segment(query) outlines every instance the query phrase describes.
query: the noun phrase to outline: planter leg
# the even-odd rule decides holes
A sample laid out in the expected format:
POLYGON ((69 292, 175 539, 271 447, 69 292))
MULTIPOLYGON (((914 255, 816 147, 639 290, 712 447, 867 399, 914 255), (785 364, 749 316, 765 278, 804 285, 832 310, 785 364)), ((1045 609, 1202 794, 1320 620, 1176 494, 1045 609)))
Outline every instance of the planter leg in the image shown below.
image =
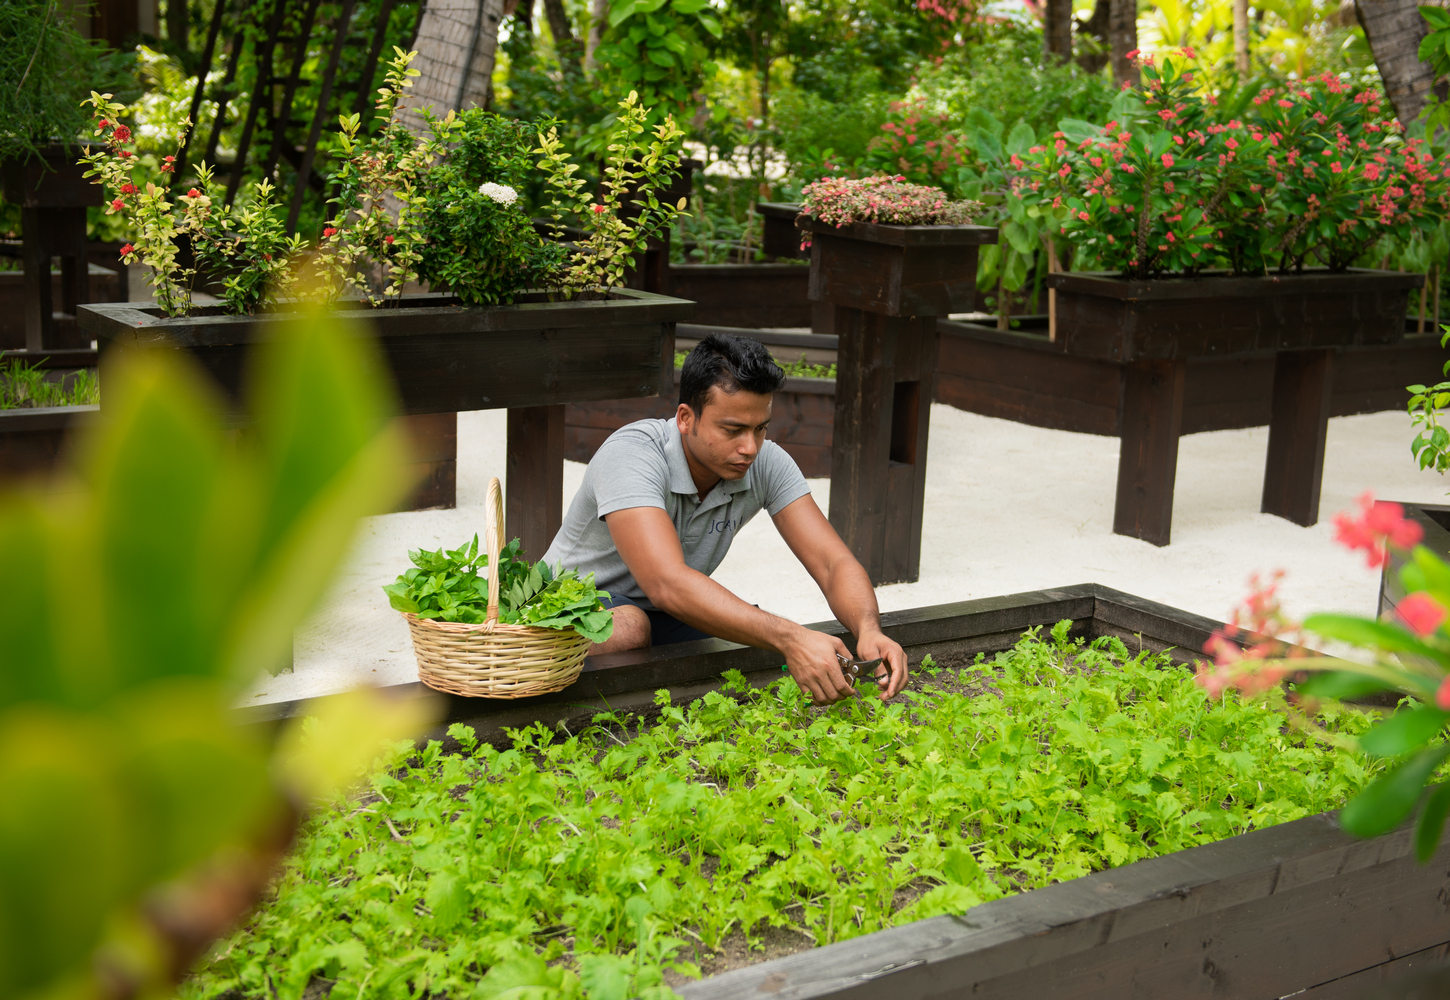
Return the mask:
POLYGON ((1115 504, 1114 532, 1162 546, 1169 544, 1179 436, 1181 432, 1186 362, 1179 360, 1134 362, 1125 366, 1123 396, 1120 455, 1115 504))
POLYGON ((542 557, 562 522, 563 465, 564 457, 564 404, 507 409, 505 540, 520 537, 525 558, 535 562, 542 557))
POLYGON ((892 318, 840 306, 834 310, 833 322, 838 334, 838 370, 832 450, 830 521, 876 583, 911 582, 919 578, 930 404, 936 355, 935 318, 892 318))
POLYGON ((1318 518, 1333 373, 1333 352, 1328 348, 1299 351, 1282 351, 1276 357, 1272 407, 1261 511, 1283 517, 1304 527, 1315 524, 1318 518))
POLYGON ((417 414, 398 417, 408 432, 411 444, 411 466, 418 480, 410 497, 404 501, 398 510, 449 509, 456 507, 457 436, 457 412, 417 414))

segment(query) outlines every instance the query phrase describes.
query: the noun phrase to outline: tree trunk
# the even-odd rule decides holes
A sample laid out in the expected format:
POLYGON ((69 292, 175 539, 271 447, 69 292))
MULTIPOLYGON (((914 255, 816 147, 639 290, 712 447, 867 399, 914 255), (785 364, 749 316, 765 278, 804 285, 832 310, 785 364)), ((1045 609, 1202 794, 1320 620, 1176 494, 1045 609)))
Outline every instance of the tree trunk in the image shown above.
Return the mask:
POLYGON ((1126 83, 1134 84, 1138 82, 1138 75, 1127 55, 1138 48, 1137 35, 1137 0, 1097 0, 1091 18, 1083 24, 1082 32, 1097 39, 1101 47, 1099 52, 1078 54, 1077 61, 1086 72, 1095 73, 1110 62, 1115 83, 1120 86, 1126 83))
POLYGON ((583 63, 586 74, 591 73, 594 67, 596 49, 601 41, 606 28, 610 5, 609 0, 592 0, 590 24, 585 47, 583 63))
POLYGON ((1418 47, 1427 30, 1423 18, 1418 12, 1419 0, 1356 0, 1355 9, 1391 103, 1400 122, 1408 127, 1420 114, 1434 85, 1433 71, 1429 65, 1418 60, 1418 47))
POLYGON ((1241 77, 1247 76, 1250 68, 1249 51, 1249 0, 1233 0, 1233 37, 1235 60, 1235 66, 1241 77))
POLYGON ((545 16, 554 41, 555 49, 562 64, 573 69, 580 68, 581 44, 573 32, 572 25, 562 0, 543 0, 545 16))
POLYGON ((1072 0, 1047 0, 1043 6, 1044 16, 1044 54, 1046 59, 1051 60, 1065 61, 1072 58, 1072 27, 1073 7, 1072 0))
POLYGON ((1109 57, 1109 36, 1108 25, 1114 0, 1096 0, 1092 14, 1082 26, 1081 34, 1093 38, 1097 43, 1090 52, 1080 48, 1076 56, 1076 62, 1086 73, 1096 73, 1107 64, 1109 57))
POLYGON ((1137 18, 1138 10, 1136 0, 1112 0, 1108 22, 1108 36, 1114 81, 1120 86, 1126 83, 1136 85, 1140 80, 1138 72, 1127 54, 1138 50, 1137 18))
MULTIPOLYGON (((429 0, 421 16, 414 45, 418 54, 412 66, 421 72, 400 105, 414 109, 429 108, 440 117, 450 110, 486 105, 496 54, 499 24, 508 5, 505 0, 429 0)), ((408 117, 410 126, 420 131, 423 127, 421 118, 408 117)))

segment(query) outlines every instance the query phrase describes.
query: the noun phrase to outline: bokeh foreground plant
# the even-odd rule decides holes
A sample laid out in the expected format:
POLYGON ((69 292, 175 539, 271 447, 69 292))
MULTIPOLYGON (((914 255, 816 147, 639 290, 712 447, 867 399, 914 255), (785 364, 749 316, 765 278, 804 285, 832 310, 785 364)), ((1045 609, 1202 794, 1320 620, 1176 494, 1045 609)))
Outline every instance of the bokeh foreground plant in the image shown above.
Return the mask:
MULTIPOLYGON (((1321 612, 1296 623, 1283 613, 1277 594, 1280 573, 1268 581, 1255 580, 1253 593, 1204 647, 1215 661, 1199 663, 1198 682, 1215 698, 1231 687, 1253 694, 1287 684, 1291 692, 1286 708, 1295 724, 1314 729, 1314 708, 1319 699, 1350 700, 1389 693, 1400 697, 1396 706, 1352 744, 1374 757, 1386 759, 1389 768, 1344 807, 1340 814, 1341 826, 1355 836, 1375 836, 1393 830, 1419 808, 1414 834, 1417 857, 1426 861, 1437 848, 1450 807, 1450 783, 1436 779, 1450 749, 1444 735, 1450 720, 1450 568, 1442 556, 1419 544, 1423 530, 1394 502, 1376 502, 1366 493, 1357 514, 1341 513, 1335 519, 1336 541, 1352 550, 1363 551, 1371 569, 1385 566, 1391 551, 1406 555, 1399 577, 1404 593, 1392 621, 1321 612), (1358 653, 1352 658, 1317 654, 1301 645, 1310 636, 1353 647, 1358 653)), ((1344 740, 1319 732, 1326 739, 1344 744, 1344 740)))
POLYGON ((321 717, 275 732, 239 725, 231 709, 243 686, 289 654, 292 630, 329 583, 362 514, 378 510, 398 495, 401 449, 381 368, 367 339, 313 315, 259 348, 247 429, 236 432, 220 399, 176 351, 137 352, 115 358, 101 420, 77 448, 72 471, 50 489, 0 493, 0 570, 12 583, 0 608, 0 801, 0 996, 19 1000, 165 995, 188 965, 260 896, 305 810, 365 768, 381 741, 415 733, 425 722, 418 708, 394 706, 367 692, 338 697, 321 717))

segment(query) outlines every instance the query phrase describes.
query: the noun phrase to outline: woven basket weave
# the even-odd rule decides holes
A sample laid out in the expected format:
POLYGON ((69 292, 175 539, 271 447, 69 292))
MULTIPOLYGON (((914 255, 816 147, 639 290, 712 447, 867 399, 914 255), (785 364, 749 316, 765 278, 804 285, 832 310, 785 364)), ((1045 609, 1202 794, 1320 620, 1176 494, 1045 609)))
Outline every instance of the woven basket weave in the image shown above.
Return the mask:
POLYGON ((434 621, 405 612, 422 683, 434 689, 456 695, 509 699, 538 695, 560 690, 577 680, 592 642, 572 629, 559 630, 498 622, 499 581, 497 572, 503 521, 501 488, 497 478, 492 479, 488 489, 486 538, 489 561, 488 603, 485 623, 475 624, 434 621))

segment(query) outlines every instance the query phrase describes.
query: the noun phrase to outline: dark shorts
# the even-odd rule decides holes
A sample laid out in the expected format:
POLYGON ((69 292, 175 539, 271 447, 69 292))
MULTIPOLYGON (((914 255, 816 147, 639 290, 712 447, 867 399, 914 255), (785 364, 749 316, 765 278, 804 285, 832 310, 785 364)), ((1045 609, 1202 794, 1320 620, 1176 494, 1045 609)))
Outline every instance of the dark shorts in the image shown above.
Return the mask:
POLYGON ((602 602, 605 607, 612 608, 624 605, 639 607, 647 616, 651 626, 651 644, 656 646, 709 638, 708 634, 697 629, 662 611, 640 607, 639 601, 623 596, 614 596, 602 602))

